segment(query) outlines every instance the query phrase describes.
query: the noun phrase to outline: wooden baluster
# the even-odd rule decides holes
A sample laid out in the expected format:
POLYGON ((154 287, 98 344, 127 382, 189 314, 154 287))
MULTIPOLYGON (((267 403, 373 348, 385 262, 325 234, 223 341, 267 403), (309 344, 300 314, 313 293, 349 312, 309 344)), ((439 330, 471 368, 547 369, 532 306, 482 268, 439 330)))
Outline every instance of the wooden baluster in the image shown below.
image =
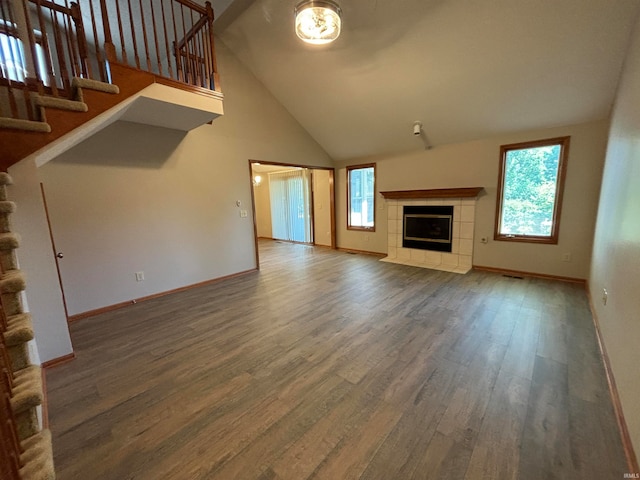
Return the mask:
POLYGON ((2 364, 1 374, 2 378, 0 380, 10 392, 14 386, 14 378, 13 373, 11 369, 11 364, 9 356, 5 344, 4 346, 4 341, 0 343, 0 361, 2 364))
MULTIPOLYGON (((6 84, 8 91, 9 106, 10 114, 9 116, 12 118, 19 118, 19 113, 18 106, 15 93, 10 80, 6 80, 6 84)), ((3 84, 5 83, 3 79, 3 84)))
POLYGON ((124 31, 122 21, 120 5, 120 0, 116 0, 116 7, 118 26, 118 30, 120 38, 121 43, 121 47, 122 63, 128 64, 127 55, 125 46, 125 42, 124 31))
POLYGON ((207 12, 208 22, 209 44, 211 55, 210 63, 209 68, 211 68, 211 73, 213 77, 213 86, 209 88, 213 90, 219 91, 219 81, 217 67, 216 57, 214 45, 214 33, 213 29, 214 19, 214 14, 212 6, 210 1, 207 1, 205 5, 207 12))
MULTIPOLYGON (((7 35, 8 51, 8 59, 6 49, 0 49, 0 59, 5 66, 9 64, 15 65, 13 57, 13 50, 12 46, 13 40, 13 36, 7 35)), ((11 26, 13 22, 10 18, 10 6, 7 2, 0 1, 0 18, 5 19, 11 26)), ((2 81, 0 85, 4 87, 10 88, 10 82, 9 84, 10 74, 9 70, 7 66, 6 77, 4 69, 0 69, 0 77, 2 81)), ((0 102, 0 108, 3 106, 0 102)))
POLYGON ((8 413, 8 417, 9 421, 7 430, 9 430, 9 439, 10 447, 16 454, 16 458, 19 468, 20 466, 20 456, 23 452, 18 436, 17 429, 13 416, 13 412, 10 401, 11 389, 7 389, 7 394, 4 395, 4 398, 0 399, 4 403, 5 409, 8 413))
POLYGON ((149 49, 147 34, 146 27, 146 23, 144 13, 144 9, 142 4, 142 0, 139 0, 139 3, 141 19, 143 35, 143 39, 145 48, 145 52, 147 65, 147 69, 150 73, 152 71, 151 64, 149 49))
MULTIPOLYGON (((6 87, 7 91, 9 107, 8 116, 12 118, 19 118, 19 111, 13 87, 13 82, 11 79, 11 72, 7 66, 6 77, 4 72, 0 69, 0 74, 2 78, 0 82, 0 86, 6 87)), ((17 67, 20 62, 16 62, 17 46, 19 41, 16 37, 9 35, 8 38, 8 58, 4 57, 7 53, 4 49, 0 51, 6 64, 10 64, 14 66, 13 72, 17 79, 18 75, 17 67)), ((0 1, 0 13, 3 19, 7 19, 10 25, 14 25, 13 16, 10 5, 0 1)))
POLYGON ((164 4, 164 0, 161 0, 161 8, 163 29, 165 42, 165 47, 166 51, 168 68, 169 78, 174 78, 173 73, 171 58, 167 28, 167 23, 165 13, 164 4))
POLYGON ((19 469, 21 468, 20 455, 22 452, 18 439, 16 427, 13 418, 13 414, 10 405, 10 391, 5 389, 0 381, 0 429, 2 446, 0 448, 3 452, 6 459, 3 460, 0 470, 3 479, 20 480, 19 469))
POLYGON ((184 82, 191 84, 192 82, 192 73, 190 60, 189 49, 189 43, 186 37, 187 31, 185 24, 184 11, 184 6, 180 3, 183 32, 184 37, 182 40, 182 45, 179 45, 180 51, 181 49, 180 55, 182 55, 182 46, 184 49, 185 54, 184 71, 184 82))
MULTIPOLYGON (((45 63, 46 65, 47 79, 43 82, 50 87, 54 96, 58 96, 58 91, 53 64, 50 46, 49 45, 49 40, 46 29, 46 25, 40 0, 36 0, 36 10, 42 41, 41 46, 44 51, 45 63)), ((33 39, 34 45, 34 52, 36 52, 35 46, 36 40, 34 35, 33 28, 30 28, 30 35, 33 39)), ((34 62, 38 59, 37 54, 34 53, 34 62)), ((37 67, 36 69, 36 78, 39 75, 37 67)))
POLYGON ((140 63, 137 45, 136 37, 131 4, 131 0, 127 0, 128 4, 129 15, 131 32, 132 32, 132 38, 134 50, 134 55, 137 69, 140 69, 140 63))
MULTIPOLYGON (((0 330, 1 332, 5 332, 7 330, 8 326, 8 321, 4 309, 0 308, 0 330)), ((2 338, 1 335, 0 338, 2 338)))
POLYGON ((201 61, 202 65, 203 78, 203 82, 202 86, 205 88, 209 88, 210 82, 210 77, 208 68, 209 58, 209 52, 207 44, 208 34, 208 21, 203 24, 200 32, 199 37, 201 43, 203 56, 201 61))
POLYGON ((44 95, 44 87, 43 82, 35 78, 27 77, 22 87, 22 95, 27 112, 28 119, 34 121, 40 120, 39 115, 37 116, 32 104, 31 97, 33 91, 38 92, 39 95, 44 95))
POLYGON ((80 68, 81 76, 85 78, 92 78, 92 69, 88 54, 88 48, 82 15, 79 4, 73 1, 70 5, 71 17, 75 27, 78 52, 78 54, 80 61, 80 68))
POLYGON ((200 14, 199 23, 201 26, 198 30, 196 37, 198 56, 198 86, 203 87, 206 81, 205 78, 204 64, 205 60, 204 47, 203 40, 204 30, 206 26, 206 22, 202 23, 200 21, 205 17, 200 14))
POLYGON ((170 0, 174 34, 174 39, 173 43, 174 49, 174 55, 176 63, 177 80, 184 82, 185 76, 183 71, 180 51, 178 43, 178 37, 176 23, 176 17, 174 9, 174 4, 173 0, 170 0))
MULTIPOLYGON (((162 63, 160 53, 159 43, 158 41, 156 20, 155 13, 153 6, 152 0, 149 0, 151 11, 152 22, 154 38, 155 48, 156 52, 157 62, 158 73, 162 76, 162 63)), ((162 4, 162 0, 161 1, 162 4)))
MULTIPOLYGON (((67 64, 63 47, 64 45, 60 29, 60 23, 58 20, 58 13, 51 9, 50 12, 50 18, 53 28, 55 48, 56 48, 57 62, 60 70, 59 75, 61 83, 61 87, 66 91, 70 91, 71 79, 67 68, 67 64)), ((43 37, 47 36, 43 30, 43 37)))
POLYGON ((199 85, 198 53, 197 32, 195 28, 196 22, 194 22, 194 10, 190 8, 189 10, 190 16, 190 42, 192 42, 193 59, 192 64, 193 71, 192 84, 195 85, 199 85))
POLYGON ((27 75, 42 80, 39 76, 40 73, 36 66, 37 53, 36 48, 36 41, 33 27, 32 26, 27 2, 25 1, 23 5, 22 13, 15 12, 16 14, 15 19, 12 19, 12 23, 15 23, 17 30, 17 35, 25 46, 29 47, 24 49, 27 75), (26 55, 28 51, 31 55, 26 55))
POLYGON ((115 46, 113 43, 107 7, 106 0, 100 0, 101 12, 104 34, 105 39, 105 43, 104 47, 107 61, 117 61, 117 58, 115 46))
MULTIPOLYGON (((98 78, 102 81, 107 81, 107 74, 106 67, 102 53, 102 50, 98 43, 95 39, 95 48, 96 58, 98 65, 100 78, 98 78)), ((92 26, 93 38, 98 40, 97 23, 93 4, 93 0, 89 0, 90 14, 92 26)), ((108 29, 105 26, 104 29, 108 29)))
POLYGON ((68 0, 65 0, 65 7, 67 11, 64 15, 64 29, 65 33, 66 47, 69 57, 71 71, 70 72, 71 78, 78 76, 80 76, 80 70, 78 49, 77 47, 78 43, 74 29, 72 25, 72 18, 71 11, 68 0))

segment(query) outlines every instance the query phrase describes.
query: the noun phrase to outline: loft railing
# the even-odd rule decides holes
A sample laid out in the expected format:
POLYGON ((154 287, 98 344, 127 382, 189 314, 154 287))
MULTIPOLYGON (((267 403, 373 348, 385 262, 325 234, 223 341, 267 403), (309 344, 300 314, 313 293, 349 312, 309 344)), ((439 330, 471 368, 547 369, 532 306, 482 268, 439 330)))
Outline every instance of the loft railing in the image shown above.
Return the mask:
MULTIPOLYGON (((105 0, 99 0, 104 28, 104 41, 107 60, 121 63, 187 84, 213 90, 219 90, 214 47, 213 26, 214 16, 210 1, 204 7, 189 0, 116 0, 111 2, 108 10, 105 0)), ((87 0, 91 7, 92 20, 95 17, 93 4, 98 0, 87 0)))
POLYGON ((80 0, 73 2, 66 0, 0 0, 0 117, 18 118, 32 120, 37 119, 33 107, 33 93, 57 97, 70 97, 73 76, 110 82, 109 63, 115 62, 184 84, 215 91, 220 90, 214 48, 213 25, 214 16, 210 1, 202 6, 190 0, 80 0))

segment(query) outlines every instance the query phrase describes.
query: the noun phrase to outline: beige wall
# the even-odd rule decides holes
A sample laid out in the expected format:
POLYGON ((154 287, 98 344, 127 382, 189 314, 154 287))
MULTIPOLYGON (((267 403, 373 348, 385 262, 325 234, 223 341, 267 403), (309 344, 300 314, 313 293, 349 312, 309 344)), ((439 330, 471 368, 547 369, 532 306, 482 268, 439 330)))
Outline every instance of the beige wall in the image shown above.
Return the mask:
POLYGON ((272 238, 272 224, 270 198, 270 191, 269 178, 267 173, 261 173, 262 180, 261 185, 254 187, 255 210, 256 216, 256 225, 258 237, 265 238, 272 238))
POLYGON ((385 157, 359 159, 349 162, 340 162, 337 177, 337 226, 339 247, 385 253, 387 249, 386 203, 379 194, 376 198, 376 231, 372 233, 346 230, 346 165, 373 162, 377 163, 377 191, 481 186, 485 188, 478 201, 476 209, 476 226, 474 248, 474 265, 484 266, 584 279, 588 277, 593 234, 608 125, 607 121, 527 132, 459 144, 438 146, 430 150, 385 157), (500 145, 560 136, 571 135, 571 140, 558 245, 541 245, 493 241, 500 145), (562 262, 563 253, 571 253, 571 262, 562 262), (489 244, 480 243, 480 237, 489 237, 489 244))
POLYGON ((8 189, 8 197, 17 204, 17 212, 12 216, 13 230, 21 235, 20 247, 17 252, 21 270, 27 275, 26 306, 32 317, 37 346, 37 355, 31 355, 31 360, 35 363, 37 356, 43 362, 70 354, 72 350, 59 282, 37 174, 37 168, 34 160, 25 160, 10 168, 9 172, 15 184, 8 189))
POLYGON ((250 179, 248 159, 331 166, 329 157, 289 114, 219 41, 217 51, 225 98, 225 116, 187 133, 130 123, 117 122, 40 168, 39 175, 45 185, 57 248, 65 253, 61 269, 70 315, 255 268, 250 179), (134 273, 144 271, 145 281, 136 282, 134 273), (240 210, 249 210, 246 219, 240 216, 240 210))
POLYGON ((330 172, 327 170, 313 169, 313 176, 314 208, 314 228, 315 236, 314 241, 316 245, 331 246, 331 205, 330 182, 330 172))
POLYGON ((634 41, 631 46, 615 104, 604 171, 589 284, 593 301, 619 392, 625 416, 636 453, 640 452, 640 120, 640 19, 636 25, 634 41), (608 290, 608 300, 605 307, 602 301, 603 287, 608 290))

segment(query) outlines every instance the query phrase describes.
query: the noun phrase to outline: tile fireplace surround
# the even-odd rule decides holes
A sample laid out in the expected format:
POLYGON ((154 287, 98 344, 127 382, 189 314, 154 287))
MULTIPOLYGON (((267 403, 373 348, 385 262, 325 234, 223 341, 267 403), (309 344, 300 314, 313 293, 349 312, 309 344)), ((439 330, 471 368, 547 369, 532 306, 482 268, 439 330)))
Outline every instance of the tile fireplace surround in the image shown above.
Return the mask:
POLYGON ((478 193, 484 189, 481 187, 425 190, 395 191, 380 192, 387 202, 388 230, 388 249, 387 256, 381 261, 464 274, 470 271, 472 266, 475 218, 475 211, 478 193), (434 206, 437 205, 446 205, 454 207, 452 234, 452 253, 408 248, 402 248, 403 212, 403 206, 434 206))

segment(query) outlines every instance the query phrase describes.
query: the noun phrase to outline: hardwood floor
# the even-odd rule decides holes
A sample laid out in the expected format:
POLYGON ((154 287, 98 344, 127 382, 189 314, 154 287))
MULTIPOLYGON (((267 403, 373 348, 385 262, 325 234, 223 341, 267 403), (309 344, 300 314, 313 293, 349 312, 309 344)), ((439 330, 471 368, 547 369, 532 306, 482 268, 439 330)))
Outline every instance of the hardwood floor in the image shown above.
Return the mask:
POLYGON ((140 304, 70 324, 77 360, 47 371, 50 422, 58 479, 258 479, 262 480, 423 479, 620 479, 627 468, 583 286, 537 279, 516 279, 482 271, 461 275, 378 262, 376 258, 299 245, 261 241, 261 271, 140 304))

